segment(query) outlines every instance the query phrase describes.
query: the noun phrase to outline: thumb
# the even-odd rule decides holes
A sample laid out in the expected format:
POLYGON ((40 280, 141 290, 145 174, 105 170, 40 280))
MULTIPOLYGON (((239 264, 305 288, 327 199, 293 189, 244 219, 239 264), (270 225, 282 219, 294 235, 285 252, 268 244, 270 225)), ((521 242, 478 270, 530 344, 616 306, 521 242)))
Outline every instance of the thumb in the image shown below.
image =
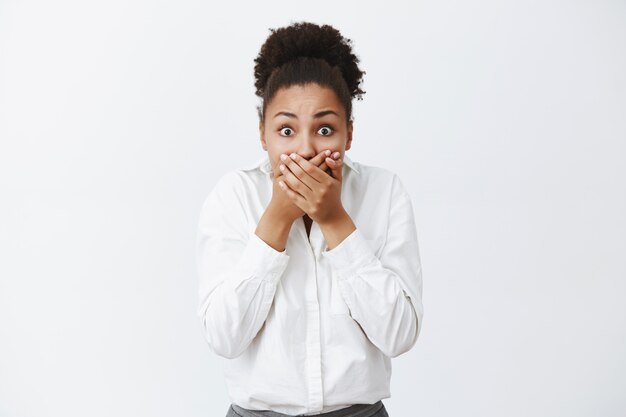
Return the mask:
POLYGON ((331 176, 341 182, 342 180, 342 169, 343 161, 340 157, 340 153, 337 160, 336 160, 330 157, 327 157, 325 161, 326 161, 327 166, 331 169, 331 176))

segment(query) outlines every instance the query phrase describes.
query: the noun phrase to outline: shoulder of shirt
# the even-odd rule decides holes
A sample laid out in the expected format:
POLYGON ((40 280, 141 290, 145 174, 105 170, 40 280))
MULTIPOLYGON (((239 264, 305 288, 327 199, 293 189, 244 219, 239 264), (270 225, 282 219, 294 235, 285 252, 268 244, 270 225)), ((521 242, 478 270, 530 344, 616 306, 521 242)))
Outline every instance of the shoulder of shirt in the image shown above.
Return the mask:
POLYGON ((241 200, 242 196, 246 189, 245 185, 246 179, 242 172, 236 169, 231 169, 218 177, 213 186, 210 192, 204 201, 204 206, 214 203, 215 201, 230 202, 241 200))
MULTIPOLYGON (((376 190, 389 189, 391 192, 391 196, 409 195, 403 180, 397 172, 391 169, 379 166, 361 163, 355 161, 351 161, 352 165, 358 170, 359 175, 358 175, 353 178, 361 179, 368 185, 366 186, 376 190)), ((346 161, 348 160, 346 154, 346 161)))

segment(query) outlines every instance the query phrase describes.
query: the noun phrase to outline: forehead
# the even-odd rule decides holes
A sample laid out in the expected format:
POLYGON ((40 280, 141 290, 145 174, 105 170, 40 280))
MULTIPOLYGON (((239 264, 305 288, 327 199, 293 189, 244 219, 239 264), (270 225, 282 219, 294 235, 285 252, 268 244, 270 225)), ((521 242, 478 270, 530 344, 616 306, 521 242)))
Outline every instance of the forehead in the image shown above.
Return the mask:
POLYGON ((335 109, 338 113, 343 110, 341 103, 336 94, 332 89, 321 86, 315 83, 310 83, 303 85, 293 85, 288 87, 284 87, 278 90, 268 107, 273 109, 307 112, 314 112, 322 108, 327 109, 335 109))

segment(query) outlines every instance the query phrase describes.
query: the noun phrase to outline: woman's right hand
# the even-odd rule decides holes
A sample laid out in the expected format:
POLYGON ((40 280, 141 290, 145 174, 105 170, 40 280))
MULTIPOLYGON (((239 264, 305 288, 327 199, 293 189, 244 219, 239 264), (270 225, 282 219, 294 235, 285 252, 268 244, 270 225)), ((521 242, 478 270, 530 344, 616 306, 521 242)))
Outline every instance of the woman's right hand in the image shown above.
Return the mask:
MULTIPOLYGON (((290 224, 298 218, 303 216, 305 213, 302 209, 292 202, 292 201, 285 191, 280 188, 279 181, 287 182, 285 176, 278 167, 282 162, 279 160, 273 170, 272 179, 273 181, 272 196, 271 200, 269 204, 273 206, 277 213, 280 213, 281 217, 290 221, 290 224)), ((321 170, 326 171, 328 167, 325 161, 326 156, 326 151, 323 151, 312 158, 309 162, 319 167, 321 170)), ((337 159, 332 156, 333 159, 337 159)))

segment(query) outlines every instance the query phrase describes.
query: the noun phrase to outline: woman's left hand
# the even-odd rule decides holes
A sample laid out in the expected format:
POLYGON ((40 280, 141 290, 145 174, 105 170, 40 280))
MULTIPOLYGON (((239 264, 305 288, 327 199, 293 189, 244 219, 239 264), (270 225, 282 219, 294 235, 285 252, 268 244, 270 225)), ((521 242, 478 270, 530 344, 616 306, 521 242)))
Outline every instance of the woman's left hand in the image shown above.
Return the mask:
POLYGON ((289 155, 282 154, 280 157, 282 162, 279 166, 287 181, 282 183, 281 187, 293 201, 297 205, 314 221, 321 225, 331 222, 345 212, 341 202, 342 169, 343 159, 334 159, 341 156, 339 152, 335 152, 331 157, 327 157, 325 161, 331 172, 331 176, 296 153, 289 155))

